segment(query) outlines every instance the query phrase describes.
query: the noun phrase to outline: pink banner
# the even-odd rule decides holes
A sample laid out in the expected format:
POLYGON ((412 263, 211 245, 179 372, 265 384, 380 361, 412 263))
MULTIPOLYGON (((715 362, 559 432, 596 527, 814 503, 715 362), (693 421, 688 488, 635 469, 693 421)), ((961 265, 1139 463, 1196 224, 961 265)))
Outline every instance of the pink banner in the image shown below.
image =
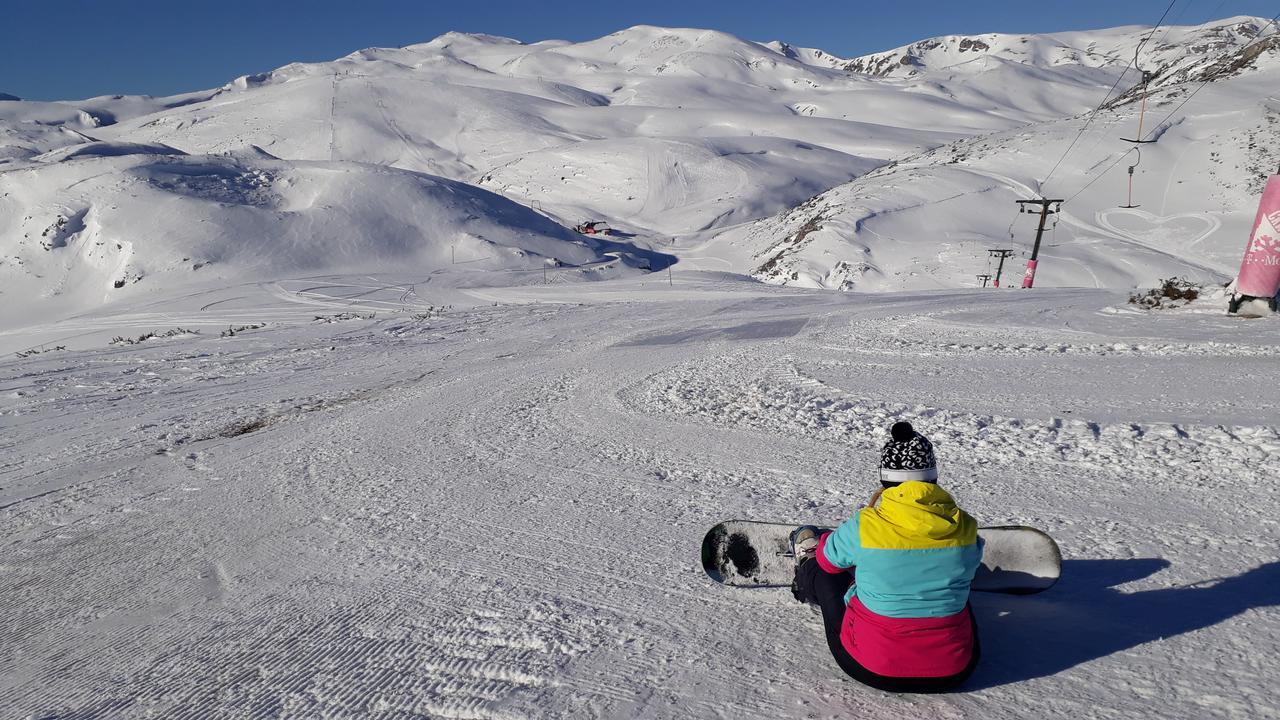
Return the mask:
POLYGON ((1032 288, 1034 280, 1038 260, 1028 260, 1027 265, 1022 284, 1022 288, 1032 288))
POLYGON ((1274 298, 1280 288, 1280 175, 1270 178, 1262 195, 1253 230, 1243 258, 1236 289, 1237 294, 1260 298, 1274 298))

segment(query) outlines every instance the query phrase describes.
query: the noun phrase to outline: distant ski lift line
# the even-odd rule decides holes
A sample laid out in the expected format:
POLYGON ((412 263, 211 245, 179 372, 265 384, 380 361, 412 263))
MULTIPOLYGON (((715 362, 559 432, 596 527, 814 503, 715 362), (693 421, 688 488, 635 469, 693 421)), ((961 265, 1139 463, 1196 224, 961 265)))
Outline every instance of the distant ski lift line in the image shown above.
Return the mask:
MULTIPOLYGON (((1091 125, 1097 114, 1110 98, 1113 93, 1128 72, 1129 66, 1126 66, 1102 100, 1091 112, 1074 139, 1060 157, 1040 185, 1042 189, 1046 186, 1057 170, 1091 125)), ((1137 56, 1141 49, 1150 39, 1160 27, 1178 0, 1172 0, 1145 38, 1140 42, 1135 50, 1135 64, 1137 56)))
MULTIPOLYGON (((1135 147, 1118 156, 1113 162, 1097 174, 1079 190, 1066 199, 1067 203, 1073 200, 1104 176, 1137 148, 1135 147)), ((1176 107, 1158 123, 1154 127, 1148 134, 1153 134, 1159 128, 1163 126, 1203 88, 1216 78, 1211 76, 1206 79, 1176 107)), ((1264 37, 1267 31, 1280 20, 1280 13, 1277 13, 1259 32, 1256 37, 1243 47, 1233 52, 1243 53, 1264 37)), ((1230 51, 1222 56, 1219 60, 1225 59, 1230 51)))
MULTIPOLYGON (((1157 124, 1153 127, 1158 128, 1164 125, 1202 89, 1208 84, 1217 78, 1211 75, 1207 77, 1203 82, 1176 107, 1157 124)), ((1280 11, 1276 15, 1271 18, 1267 25, 1263 27, 1253 39, 1242 48, 1236 51, 1237 54, 1242 54, 1259 41, 1264 38, 1268 30, 1274 26, 1280 18, 1280 11)), ((1226 54, 1220 60, 1226 58, 1226 54)), ((1154 133, 1154 129, 1150 132, 1154 133)))
POLYGON ((1149 93, 1148 88, 1152 73, 1141 68, 1139 61, 1139 53, 1146 41, 1145 39, 1135 47, 1133 66, 1140 72, 1142 79, 1142 98, 1138 124, 1138 130, 1134 139, 1121 138, 1122 140, 1136 144, 1152 143, 1156 140, 1143 140, 1143 130, 1148 97, 1149 93))

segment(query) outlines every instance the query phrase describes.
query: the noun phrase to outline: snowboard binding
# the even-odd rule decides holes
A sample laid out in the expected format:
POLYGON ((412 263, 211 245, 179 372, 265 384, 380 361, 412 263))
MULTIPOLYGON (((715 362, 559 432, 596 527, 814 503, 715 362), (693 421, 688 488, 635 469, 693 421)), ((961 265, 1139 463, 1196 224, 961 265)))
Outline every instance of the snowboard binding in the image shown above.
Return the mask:
POLYGON ((795 528, 789 536, 789 542, 791 553, 797 567, 807 559, 816 557, 819 540, 818 529, 810 524, 795 528))

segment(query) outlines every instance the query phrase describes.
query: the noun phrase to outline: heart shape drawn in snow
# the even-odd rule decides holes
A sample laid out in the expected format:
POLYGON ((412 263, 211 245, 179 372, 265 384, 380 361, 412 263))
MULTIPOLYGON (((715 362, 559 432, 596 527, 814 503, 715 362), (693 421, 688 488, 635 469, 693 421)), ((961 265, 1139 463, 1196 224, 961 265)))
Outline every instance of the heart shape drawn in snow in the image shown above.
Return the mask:
POLYGON ((1099 225, 1121 236, 1132 240, 1142 245, 1162 250, 1191 248, 1214 234, 1221 226, 1221 220, 1214 216, 1202 213, 1190 213, 1161 217, 1136 209, 1113 209, 1097 213, 1096 219, 1099 225))

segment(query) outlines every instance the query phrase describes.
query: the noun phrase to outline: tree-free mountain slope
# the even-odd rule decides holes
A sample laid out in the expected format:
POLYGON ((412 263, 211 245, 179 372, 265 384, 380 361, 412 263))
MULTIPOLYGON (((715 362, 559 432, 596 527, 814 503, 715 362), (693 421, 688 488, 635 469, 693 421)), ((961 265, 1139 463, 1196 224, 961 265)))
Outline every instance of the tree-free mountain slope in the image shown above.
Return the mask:
MULTIPOLYGON (((1028 251, 1029 227, 1013 222, 1013 201, 1044 193, 1072 196, 1046 251, 1041 284, 1128 287, 1178 273, 1209 281, 1228 279, 1252 214, 1251 195, 1271 163, 1276 47, 1263 20, 1235 18, 1194 27, 1128 28, 1073 33, 942 37, 862 58, 842 59, 817 50, 751 42, 716 31, 639 26, 583 43, 550 41, 528 44, 490 36, 452 33, 408 48, 369 48, 332 62, 297 64, 234 80, 222 88, 168 98, 109 97, 69 103, 0 102, 0 130, 7 134, 0 168, 66 179, 67 187, 43 180, 0 200, 0 212, 12 228, 80 212, 91 200, 91 186, 76 186, 77 205, 60 199, 81 176, 48 172, 54 149, 102 141, 114 146, 169 147, 196 158, 261 148, 282 163, 352 163, 419 173, 482 187, 568 226, 586 219, 604 219, 624 232, 622 251, 642 255, 654 248, 675 254, 689 267, 746 272, 769 282, 869 291, 973 285, 991 246, 1028 251), (1154 73, 1144 133, 1160 140, 1116 168, 1122 138, 1136 134, 1142 85, 1131 65, 1138 49, 1138 64, 1154 73), (1114 86, 1113 98, 1047 184, 1045 178, 1095 107, 1114 86), (1115 212, 1128 198, 1123 170, 1135 163, 1135 211, 1115 212), (1218 78, 1185 109, 1176 107, 1206 77, 1218 78), (1168 124, 1154 122, 1175 109, 1168 124)), ((412 196, 391 194, 404 202, 333 203, 334 212, 351 212, 349 243, 374 242, 367 259, 385 256, 378 247, 404 241, 372 236, 413 223, 412 196)), ((307 256, 258 264, 280 270, 346 262, 318 245, 272 243, 307 256)), ((106 234, 132 238, 143 228, 100 213, 106 234)), ((210 237, 242 237, 228 226, 210 237)), ((230 220, 220 212, 204 218, 212 224, 230 220)))
MULTIPOLYGON (((410 268, 423 275, 446 269, 462 272, 580 268, 574 275, 585 280, 608 277, 626 270, 623 260, 605 255, 606 246, 575 234, 532 210, 480 188, 437 177, 377 165, 318 161, 281 161, 258 149, 225 155, 192 156, 164 146, 96 142, 72 146, 43 155, 27 166, 0 174, 1 293, 7 297, 0 321, 34 320, 55 309, 67 311, 214 282, 233 283, 284 278, 335 270, 351 273, 410 268)), ((520 277, 499 273, 502 282, 520 284, 520 277)))
MULTIPOLYGON (((1255 40, 1267 23, 1237 19, 1191 32, 1183 28, 1155 34, 1142 66, 1157 73, 1144 92, 1139 74, 1131 71, 1118 80, 1113 102, 1098 113, 1050 121, 958 141, 871 172, 772 219, 731 230, 722 239, 753 248, 753 274, 770 282, 873 291, 963 286, 996 269, 985 251, 1009 247, 1017 254, 1006 266, 1005 284, 1016 284, 1035 235, 1035 218, 1017 213, 1015 201, 1043 196, 1068 199, 1046 238, 1037 283, 1047 285, 1127 287, 1177 275, 1207 282, 1225 282, 1233 276, 1250 229, 1261 187, 1280 163, 1280 102, 1273 91, 1280 77, 1275 35, 1255 40), (1143 94, 1148 98, 1142 134, 1157 141, 1134 151, 1125 139, 1138 135, 1143 94), (1132 199, 1126 169, 1134 165, 1132 199)), ((932 78, 952 72, 945 49, 924 42, 925 51, 905 50, 884 57, 919 58, 919 65, 898 63, 890 74, 905 74, 905 82, 932 85, 932 78)), ((1095 62, 1119 56, 1131 45, 1114 43, 1091 43, 1095 53, 1081 56, 1095 62)), ((988 38, 992 55, 1008 54, 1011 39, 988 38)), ((1125 33, 1131 39, 1145 34, 1137 30, 1125 33)))

